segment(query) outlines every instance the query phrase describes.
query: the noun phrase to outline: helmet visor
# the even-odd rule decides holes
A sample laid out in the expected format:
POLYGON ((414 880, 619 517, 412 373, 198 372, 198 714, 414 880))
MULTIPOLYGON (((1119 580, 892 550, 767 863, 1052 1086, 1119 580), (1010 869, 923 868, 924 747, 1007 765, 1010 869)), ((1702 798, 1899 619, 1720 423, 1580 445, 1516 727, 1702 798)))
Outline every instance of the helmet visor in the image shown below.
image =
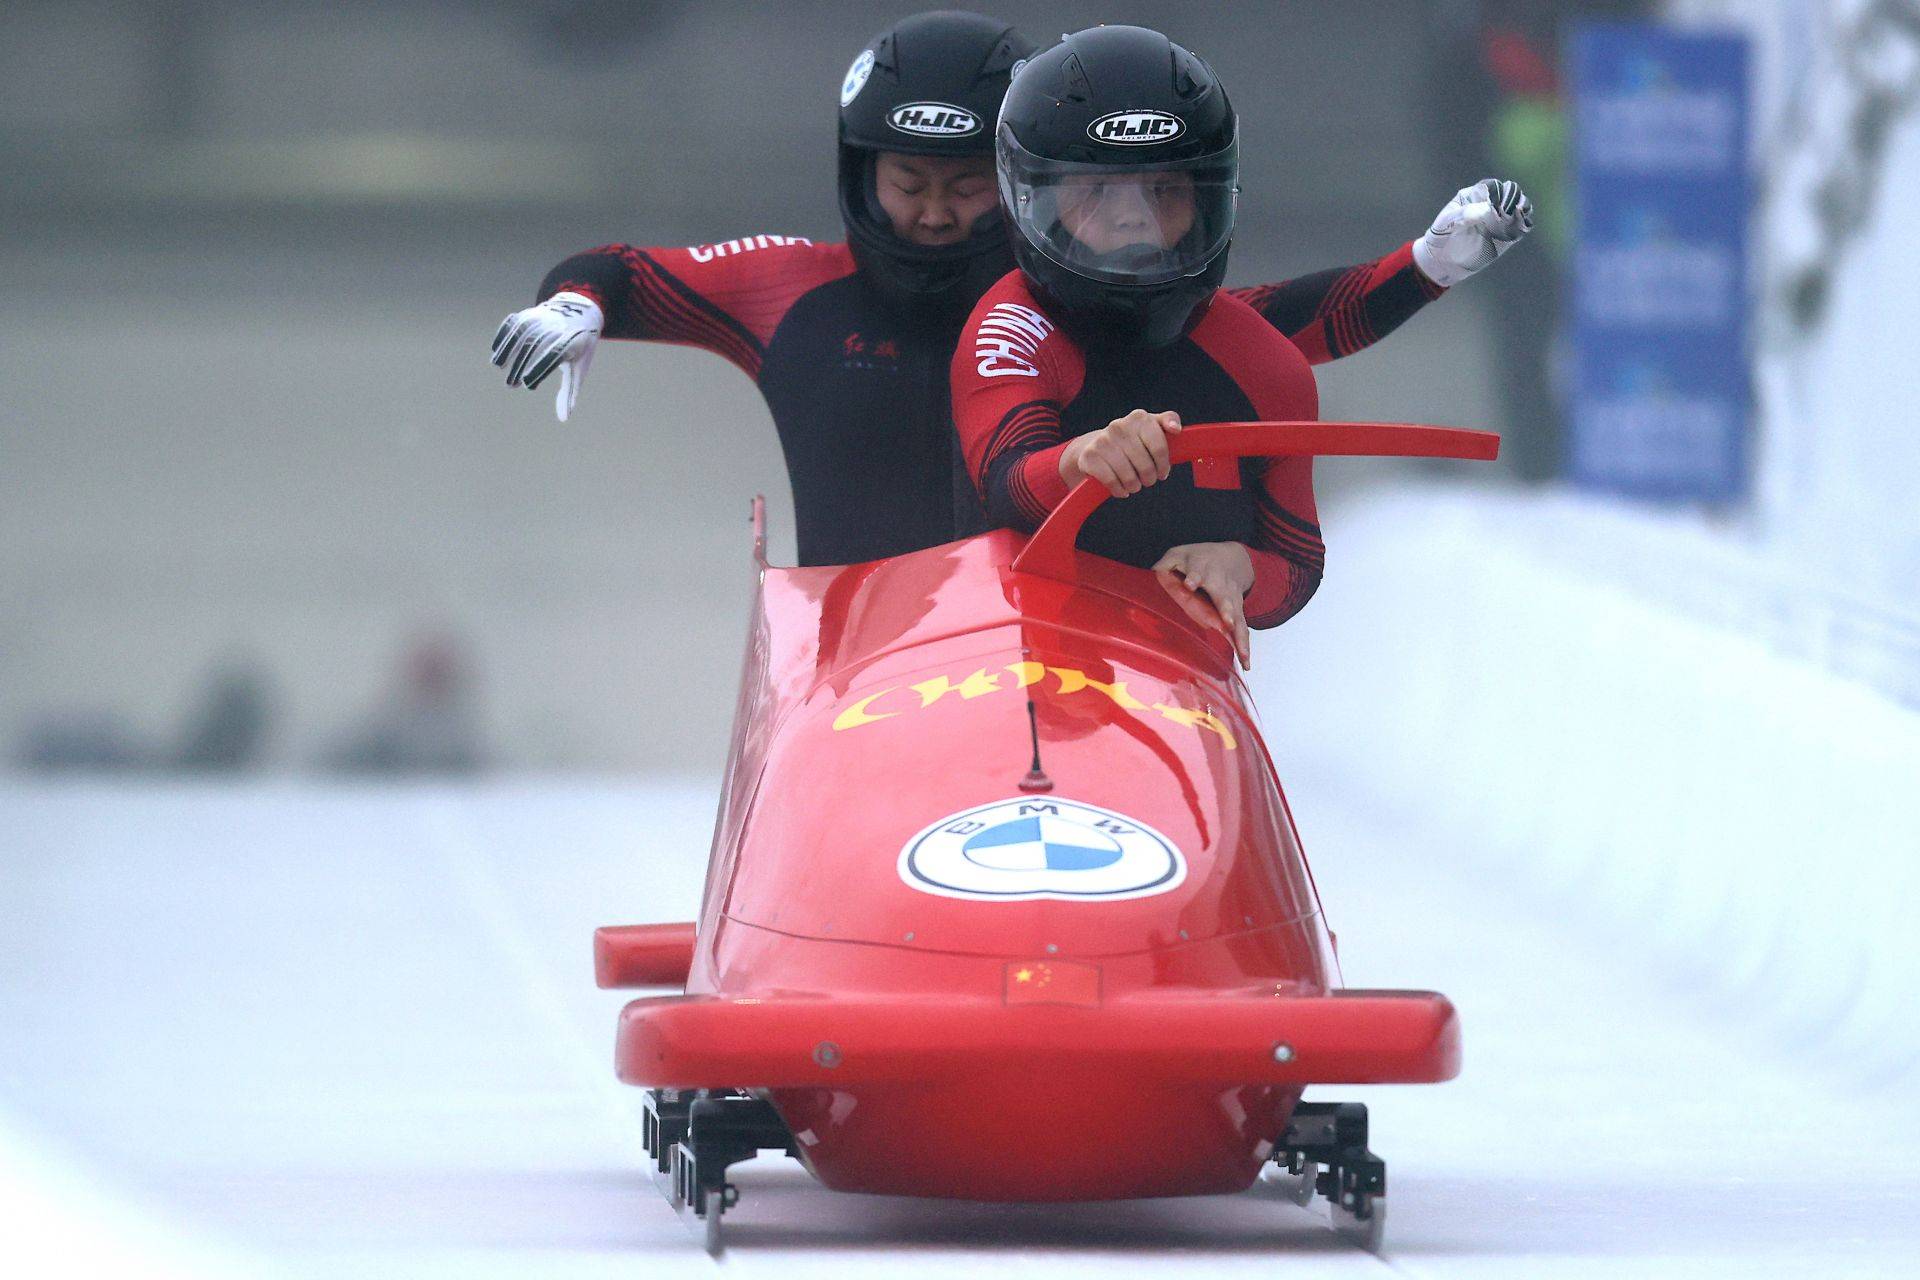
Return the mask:
POLYGON ((1102 164, 1047 160, 1026 152, 1006 129, 1001 131, 998 159, 1002 197, 1012 223, 1033 247, 1063 268, 1097 282, 1128 285, 1156 285, 1199 273, 1231 239, 1237 203, 1237 145, 1198 159, 1168 163, 1102 164))

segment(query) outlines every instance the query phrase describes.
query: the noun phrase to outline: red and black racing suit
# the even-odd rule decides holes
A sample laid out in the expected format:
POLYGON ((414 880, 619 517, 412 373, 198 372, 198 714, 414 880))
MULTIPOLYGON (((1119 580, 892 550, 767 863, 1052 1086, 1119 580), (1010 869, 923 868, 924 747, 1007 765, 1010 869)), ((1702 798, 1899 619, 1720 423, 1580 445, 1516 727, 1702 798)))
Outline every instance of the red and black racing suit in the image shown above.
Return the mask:
MULTIPOLYGON (((688 249, 609 245, 570 257, 547 273, 539 299, 567 289, 593 298, 604 311, 604 337, 689 344, 721 354, 754 379, 766 400, 782 444, 793 493, 799 564, 859 563, 952 541, 988 527, 950 426, 949 363, 959 337, 959 323, 930 323, 904 315, 867 286, 845 244, 815 244, 801 237, 757 235, 688 249)), ((1440 292, 1413 267, 1409 244, 1375 262, 1241 291, 1240 295, 1314 363, 1350 354, 1385 336, 1440 292)))
MULTIPOLYGON (((1158 350, 1085 347, 1061 330, 1017 271, 997 282, 978 304, 952 360, 953 416, 969 468, 993 524, 1033 530, 1070 492, 1058 469, 1067 443, 1137 409, 1178 412, 1183 422, 1314 419, 1318 415, 1317 390, 1308 357, 1246 303, 1222 290, 1189 336, 1158 350)), ((1314 501, 1311 458, 1243 459, 1239 489, 1198 488, 1190 468, 1176 467, 1169 478, 1096 510, 1079 538, 1080 547, 1146 569, 1177 544, 1234 541, 1246 545, 1253 561, 1254 583, 1243 604, 1250 627, 1274 627, 1298 611, 1317 589, 1325 557, 1314 501)))

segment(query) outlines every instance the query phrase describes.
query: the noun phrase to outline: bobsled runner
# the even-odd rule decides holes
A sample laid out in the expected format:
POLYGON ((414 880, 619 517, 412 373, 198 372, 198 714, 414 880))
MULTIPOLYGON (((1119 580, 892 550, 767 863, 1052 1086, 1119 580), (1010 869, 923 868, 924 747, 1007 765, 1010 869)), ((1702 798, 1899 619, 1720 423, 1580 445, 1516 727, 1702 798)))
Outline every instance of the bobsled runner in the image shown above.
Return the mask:
MULTIPOLYGON (((600 986, 678 988, 627 1004, 617 1030, 617 1077, 647 1090, 642 1137, 668 1195, 718 1249, 720 1216, 738 1199, 726 1169, 761 1150, 786 1151, 831 1190, 1003 1201, 1064 1201, 1239 1192, 1268 1169, 1302 1201, 1325 1195, 1340 1227, 1376 1245, 1384 1215, 1385 1167, 1369 1150, 1364 1106, 1301 1101, 1307 1085, 1440 1082, 1457 1074, 1461 1046, 1455 1009, 1435 992, 1344 988, 1307 862, 1226 638, 1194 621, 1151 573, 1075 549, 1076 536, 1108 495, 1085 481, 1030 538, 1008 529, 881 561, 844 567, 770 568, 757 503, 754 559, 760 580, 699 922, 602 928, 594 941, 600 986)), ((1499 443, 1489 432, 1399 424, 1292 422, 1189 426, 1171 444, 1200 486, 1237 486, 1243 457, 1383 455, 1492 459, 1499 443)))

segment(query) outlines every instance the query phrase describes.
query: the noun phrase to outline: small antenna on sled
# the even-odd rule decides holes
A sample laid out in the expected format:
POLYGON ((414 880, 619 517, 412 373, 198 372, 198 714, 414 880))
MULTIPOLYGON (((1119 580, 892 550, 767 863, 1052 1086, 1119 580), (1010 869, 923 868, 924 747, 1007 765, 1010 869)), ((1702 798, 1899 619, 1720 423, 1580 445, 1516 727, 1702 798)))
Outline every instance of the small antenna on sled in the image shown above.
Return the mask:
POLYGON ((1037 708, 1029 695, 1027 705, 1032 748, 1031 768, 1019 784, 1020 791, 1037 792, 1050 791, 1054 785, 1042 768, 1037 723, 1037 708))

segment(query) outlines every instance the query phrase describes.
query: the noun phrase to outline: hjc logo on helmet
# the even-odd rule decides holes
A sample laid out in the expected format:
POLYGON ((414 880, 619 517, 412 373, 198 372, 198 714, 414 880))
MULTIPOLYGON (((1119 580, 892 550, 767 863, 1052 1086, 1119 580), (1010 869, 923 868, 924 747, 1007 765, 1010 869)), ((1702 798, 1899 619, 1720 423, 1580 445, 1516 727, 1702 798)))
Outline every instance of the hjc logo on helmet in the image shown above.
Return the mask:
POLYGON ((960 137, 980 132, 980 119, 972 112, 954 105, 936 102, 914 102, 892 109, 887 118, 890 126, 899 131, 923 136, 960 137))
POLYGON ((1096 141, 1116 145, 1145 145, 1172 141, 1185 132, 1185 123, 1178 117, 1169 113, 1151 110, 1131 110, 1110 113, 1095 120, 1088 127, 1088 135, 1096 141))

